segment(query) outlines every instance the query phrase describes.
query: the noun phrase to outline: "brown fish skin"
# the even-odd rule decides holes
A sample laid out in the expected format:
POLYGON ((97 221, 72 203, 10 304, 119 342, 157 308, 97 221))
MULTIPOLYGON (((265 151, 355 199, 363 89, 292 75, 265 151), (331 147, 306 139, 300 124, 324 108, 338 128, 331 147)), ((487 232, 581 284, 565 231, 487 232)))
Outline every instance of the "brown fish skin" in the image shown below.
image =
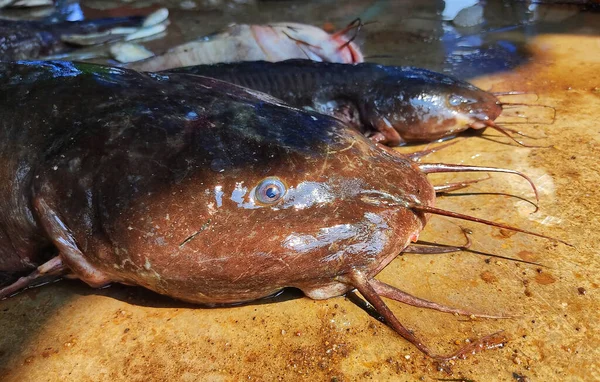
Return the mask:
POLYGON ((0 156, 2 163, 0 197, 0 273, 28 272, 51 256, 40 251, 53 244, 72 274, 93 286, 114 282, 138 285, 181 300, 206 304, 237 303, 267 296, 285 287, 296 287, 312 298, 327 298, 342 294, 353 287, 343 282, 344 275, 359 271, 371 278, 397 256, 424 227, 426 215, 406 207, 410 204, 434 205, 435 191, 413 162, 382 150, 355 130, 330 117, 277 104, 271 97, 213 79, 179 74, 146 74, 88 64, 50 62, 0 64, 1 105, 0 156), (288 187, 284 196, 274 204, 259 203, 254 188, 275 176, 288 187))
POLYGON ((67 34, 83 34, 100 32, 117 27, 135 27, 143 25, 144 17, 132 16, 131 17, 113 18, 68 22, 51 23, 42 21, 24 21, 0 20, 0 61, 30 60, 68 52, 75 47, 62 41, 61 36, 67 34))
POLYGON ((391 146, 414 142, 428 142, 457 134, 470 128, 478 129, 485 128, 484 121, 494 121, 502 111, 500 103, 495 96, 466 82, 447 75, 419 68, 386 66, 370 63, 351 65, 303 60, 289 60, 273 63, 262 61, 228 64, 202 65, 173 69, 168 72, 188 73, 216 78, 267 93, 297 107, 309 107, 319 112, 339 118, 371 136, 378 142, 391 146))

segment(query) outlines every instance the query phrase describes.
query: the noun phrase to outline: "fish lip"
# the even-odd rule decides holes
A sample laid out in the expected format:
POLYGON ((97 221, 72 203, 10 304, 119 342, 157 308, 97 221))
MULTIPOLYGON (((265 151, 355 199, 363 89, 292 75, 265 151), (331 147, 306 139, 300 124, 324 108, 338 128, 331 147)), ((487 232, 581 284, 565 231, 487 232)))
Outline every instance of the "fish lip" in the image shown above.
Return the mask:
POLYGON ((471 128, 476 130, 483 129, 487 127, 482 121, 478 120, 474 120, 474 121, 467 125, 471 128))

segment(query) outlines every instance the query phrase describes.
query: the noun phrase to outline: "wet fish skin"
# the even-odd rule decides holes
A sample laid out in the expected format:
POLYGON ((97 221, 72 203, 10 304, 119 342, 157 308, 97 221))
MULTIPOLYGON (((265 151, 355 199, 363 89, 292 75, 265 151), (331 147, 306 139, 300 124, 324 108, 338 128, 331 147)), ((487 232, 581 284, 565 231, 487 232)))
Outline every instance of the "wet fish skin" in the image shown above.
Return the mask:
POLYGON ((297 107, 307 107, 322 113, 339 118, 365 133, 378 136, 378 142, 394 146, 402 143, 419 142, 429 142, 456 134, 475 126, 476 122, 496 119, 503 109, 495 96, 466 82, 448 75, 420 68, 389 66, 372 63, 361 63, 352 65, 304 60, 287 60, 275 63, 263 61, 208 65, 201 65, 172 69, 166 72, 196 74, 216 78, 267 93, 297 107))
POLYGON ((0 159, 5 165, 0 170, 0 204, 5 207, 0 214, 0 272, 6 275, 31 271, 56 253, 41 250, 55 246, 68 271, 93 286, 114 282, 138 285, 175 298, 202 304, 235 303, 265 297, 287 286, 297 287, 313 298, 326 298, 342 294, 354 287, 337 277, 358 270, 370 276, 379 272, 424 228, 425 215, 405 207, 409 203, 433 204, 434 189, 412 161, 385 151, 334 118, 289 107, 268 96, 214 79, 184 74, 151 74, 94 65, 59 62, 0 63, 1 110, 0 159), (278 177, 288 189, 281 201, 271 206, 257 202, 256 187, 271 177, 278 177))

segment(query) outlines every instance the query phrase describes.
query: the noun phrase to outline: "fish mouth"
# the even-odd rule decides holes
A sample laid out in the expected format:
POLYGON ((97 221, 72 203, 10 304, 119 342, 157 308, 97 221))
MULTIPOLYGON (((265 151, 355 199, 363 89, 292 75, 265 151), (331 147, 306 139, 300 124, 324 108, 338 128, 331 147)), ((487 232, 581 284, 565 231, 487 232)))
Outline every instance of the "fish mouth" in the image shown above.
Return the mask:
POLYGON ((376 275, 391 262, 412 242, 417 241, 420 233, 427 223, 428 215, 418 210, 415 206, 429 205, 429 203, 419 200, 416 196, 398 195, 378 190, 364 190, 360 192, 360 198, 363 203, 388 210, 391 214, 385 213, 379 214, 387 220, 388 228, 392 231, 386 250, 379 253, 377 265, 368 270, 368 274, 372 276, 376 275))

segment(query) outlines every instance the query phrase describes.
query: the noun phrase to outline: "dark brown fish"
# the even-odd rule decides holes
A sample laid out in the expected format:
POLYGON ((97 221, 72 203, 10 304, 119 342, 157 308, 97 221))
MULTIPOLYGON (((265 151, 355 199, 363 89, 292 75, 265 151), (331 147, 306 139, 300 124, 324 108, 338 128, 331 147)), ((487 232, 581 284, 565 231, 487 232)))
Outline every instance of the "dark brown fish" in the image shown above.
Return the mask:
POLYGON ((2 214, 1 269, 5 272, 28 271, 50 258, 44 249, 54 245, 71 272, 96 287, 114 281, 136 284, 188 301, 206 303, 238 302, 264 297, 286 286, 296 286, 312 297, 325 298, 344 293, 353 287, 335 278, 356 268, 374 275, 418 235, 425 222, 424 214, 405 208, 407 204, 433 205, 434 190, 415 164, 380 149, 333 118, 274 104, 268 97, 212 79, 195 77, 193 81, 183 80, 181 74, 147 74, 83 64, 51 62, 32 64, 2 64, 2 146, 16 148, 2 151, 2 214), (382 167, 391 171, 384 179, 375 175, 382 167), (275 191, 278 195, 273 203, 268 199, 275 191))
MULTIPOLYGON (((420 234, 430 213, 484 221, 434 208, 435 189, 426 178, 426 173, 450 171, 482 171, 474 167, 416 163, 376 144, 334 118, 289 107, 264 94, 213 79, 183 74, 151 74, 94 65, 63 62, 0 63, 0 164, 0 280, 6 286, 0 290, 1 299, 44 278, 64 276, 79 278, 95 288, 114 282, 141 286, 184 301, 211 305, 244 302, 273 294, 286 287, 297 287, 314 300, 338 296, 356 288, 374 306, 392 328, 426 354, 438 357, 413 334, 401 325, 380 297, 384 296, 413 305, 461 314, 473 314, 414 297, 373 278, 420 234)), ((475 344, 439 359, 455 358, 473 350, 475 344)), ((525 232, 505 225, 483 221, 493 225, 525 232)))
POLYGON ((261 61, 229 64, 203 65, 174 69, 169 72, 190 73, 216 78, 267 93, 297 107, 309 107, 319 112, 339 118, 362 130, 375 141, 393 146, 403 143, 432 141, 457 134, 470 128, 477 129, 488 127, 499 128, 493 123, 502 111, 502 106, 495 96, 466 82, 444 74, 413 67, 398 67, 367 63, 350 65, 302 60, 289 60, 275 63, 261 61))

